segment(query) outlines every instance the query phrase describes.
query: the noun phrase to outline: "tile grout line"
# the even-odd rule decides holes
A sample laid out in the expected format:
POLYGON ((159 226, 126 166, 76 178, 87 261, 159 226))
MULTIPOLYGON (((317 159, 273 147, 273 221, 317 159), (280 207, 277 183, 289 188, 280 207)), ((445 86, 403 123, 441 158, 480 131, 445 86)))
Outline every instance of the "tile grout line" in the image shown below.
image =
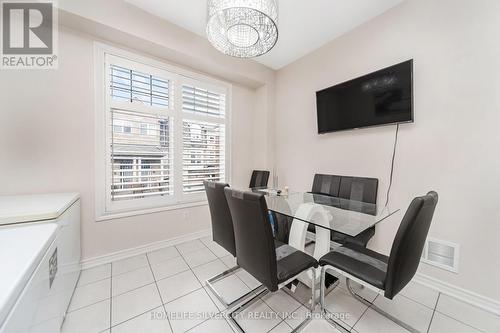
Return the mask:
MULTIPOLYGON (((193 269, 194 268, 208 264, 214 262, 219 259, 216 255, 217 259, 206 263, 201 265, 196 266, 192 268, 191 267, 187 262, 183 255, 181 253, 181 256, 184 261, 189 268, 189 269, 199 283, 200 283, 201 287, 207 295, 211 301, 218 311, 218 313, 221 313, 222 312, 217 305, 210 296, 206 290, 205 287, 204 283, 201 281, 195 273, 193 269)), ((202 239, 198 239, 209 251, 213 253, 206 245, 205 243, 200 240, 202 239)), ((201 324, 206 321, 203 321, 201 324)), ((195 327, 198 326, 197 324, 195 327)))
MULTIPOLYGON (((204 265, 220 260, 225 265, 220 258, 215 255, 217 258, 211 261, 194 267, 190 267, 183 255, 175 246, 173 246, 179 254, 178 258, 180 257, 187 265, 188 269, 170 276, 172 277, 185 272, 190 271, 200 283, 201 287, 194 290, 184 295, 182 295, 165 303, 161 295, 157 282, 169 278, 168 276, 160 280, 157 280, 148 257, 146 253, 145 255, 149 265, 141 267, 116 275, 117 276, 123 275, 131 272, 149 267, 154 280, 155 285, 159 294, 163 309, 166 313, 165 305, 197 291, 203 289, 206 294, 217 310, 220 313, 225 310, 219 310, 219 309, 199 279, 192 269, 204 265)), ((104 331, 110 330, 114 327, 134 319, 158 308, 158 306, 145 312, 132 317, 113 326, 112 321, 112 303, 113 297, 117 297, 128 293, 147 286, 154 283, 151 283, 129 290, 118 295, 113 296, 112 287, 112 281, 113 277, 112 270, 112 263, 110 263, 110 293, 108 298, 85 306, 81 308, 74 310, 75 311, 109 300, 110 305, 109 328, 104 331)), ((88 284, 96 283, 108 279, 106 278, 94 281, 88 284)), ((208 319, 190 329, 200 325, 208 320, 208 319)), ((202 244, 212 252, 204 243, 200 241, 202 244)), ((173 330, 170 321, 169 320, 169 325, 173 332, 173 330)), ((192 254, 193 251, 187 252, 192 254)))
POLYGON ((271 329, 266 332, 267 333, 269 333, 270 332, 283 323, 285 323, 288 327, 289 325, 288 326, 283 318, 282 320, 277 323, 279 324, 277 324, 271 328, 271 329))
POLYGON ((441 294, 439 291, 436 301, 431 318, 429 323, 428 328, 426 332, 429 333, 436 310, 441 294))
MULTIPOLYGON (((152 272, 155 281, 138 286, 120 293, 113 296, 112 289, 112 276, 102 279, 84 285, 82 286, 87 286, 96 283, 102 282, 109 279, 110 281, 110 287, 111 289, 110 296, 104 299, 99 300, 84 306, 68 311, 68 314, 74 312, 81 310, 88 307, 105 301, 110 300, 114 297, 118 297, 141 288, 148 286, 152 284, 156 281, 161 281, 166 279, 171 278, 177 275, 188 271, 190 269, 186 269, 177 273, 173 275, 162 278, 158 280, 155 279, 154 272, 152 272)), ((115 277, 134 272, 134 271, 144 269, 149 266, 144 266, 139 268, 129 271, 125 273, 118 274, 113 277, 115 277)))
POLYGON ((88 282, 84 284, 78 285, 77 286, 75 289, 75 290, 82 287, 87 286, 91 284, 97 283, 111 278, 111 276, 108 277, 102 278, 101 278, 94 281, 88 282))
MULTIPOLYGON (((366 308, 358 319, 351 327, 350 331, 354 330, 355 327, 360 321, 366 313, 371 307, 379 296, 378 293, 375 298, 373 300, 370 306, 367 306, 366 308)), ((346 325, 350 326, 350 325, 343 321, 346 325)), ((364 303, 359 302, 362 304, 364 303)))
MULTIPOLYGON (((194 272, 193 268, 199 267, 205 265, 207 265, 216 261, 219 261, 223 263, 223 265, 227 267, 226 263, 223 262, 221 257, 217 256, 201 239, 197 239, 217 258, 211 261, 204 264, 193 267, 189 266, 192 272, 200 283, 201 283, 205 292, 210 299, 214 305, 219 311, 218 313, 221 313, 229 309, 220 310, 214 300, 210 296, 203 283, 194 272)), ((250 291, 252 290, 250 286, 234 272, 227 276, 234 276, 243 283, 243 285, 247 287, 250 291)), ((260 296, 259 299, 270 308, 274 313, 279 314, 267 304, 260 296)), ((286 320, 282 319, 278 324, 268 331, 269 333, 273 329, 280 324, 286 320)), ((208 319, 190 329, 189 331, 209 320, 208 319)), ((227 323, 227 320, 225 320, 231 330, 234 332, 232 326, 227 323)), ((226 257, 230 255, 230 254, 223 256, 226 257)), ((181 255, 184 260, 186 259, 181 255)))
MULTIPOLYGON (((434 307, 430 307, 427 305, 403 294, 398 294, 399 297, 401 297, 405 298, 410 301, 418 304, 419 305, 431 310, 435 310, 436 305, 437 306, 437 302, 436 304, 434 307)), ((438 291, 438 295, 440 294, 438 291)))
MULTIPOLYGON (((146 252, 146 254, 145 254, 149 267, 149 268, 153 277, 154 283, 156 287, 156 289, 159 295, 160 299, 162 305, 161 306, 163 309, 165 313, 166 318, 168 322, 171 332, 174 332, 173 329, 172 325, 168 316, 168 314, 166 310, 165 303, 161 294, 156 278, 155 274, 153 270, 150 262, 149 257, 146 252)), ((179 252, 177 249, 177 248, 174 249, 179 252)))
MULTIPOLYGON (((187 265, 192 274, 194 275, 197 280, 201 285, 201 288, 205 293, 217 310, 217 314, 219 314, 226 310, 220 310, 216 303, 214 301, 210 296, 205 288, 204 283, 200 280, 191 267, 187 262, 183 255, 181 253, 181 257, 187 265)), ((211 319, 209 318, 194 326, 188 330, 187 331, 187 332, 191 331, 197 327, 211 319)), ((214 254, 217 258, 217 259, 198 266, 195 267, 197 267, 208 264, 214 262, 219 259, 215 254, 214 254)), ((205 243, 198 239, 209 251, 213 253, 208 247, 205 243)), ((231 326, 232 325, 228 325, 230 329, 234 332, 231 326)), ((201 289, 197 289, 189 293, 192 293, 201 289)))
POLYGON ((106 298, 92 303, 81 307, 74 310, 68 312, 67 314, 75 313, 75 312, 88 308, 88 307, 96 305, 102 302, 104 302, 109 300, 112 298, 106 298))
MULTIPOLYGON (((434 318, 434 313, 436 312, 440 314, 441 315, 460 323, 464 325, 474 329, 480 332, 486 333, 486 332, 479 328, 467 323, 460 320, 438 310, 437 309, 438 303, 440 298, 442 294, 443 293, 439 292, 434 311, 433 316, 434 318)), ((447 296, 446 293, 445 296, 447 296)))
POLYGON ((152 311, 161 307, 163 306, 159 306, 152 308, 147 310, 147 311, 140 313, 129 318, 113 325, 112 326, 111 328, 114 328, 130 321, 136 319, 141 316, 148 313, 148 312, 152 312, 152 311))
POLYGON ((112 327, 112 302, 113 304, 112 292, 113 274, 113 263, 110 263, 110 271, 111 269, 110 276, 110 296, 109 300, 110 304, 109 323, 109 330, 111 333, 112 327))
MULTIPOLYGON (((287 326, 293 329, 286 321, 287 318, 288 320, 290 315, 284 317, 279 323, 270 329, 267 333, 271 332, 271 331, 284 322, 287 326)), ((246 283, 243 279, 238 276, 236 272, 232 272, 229 276, 233 275, 237 278, 246 286, 252 291, 253 290, 251 286, 246 283)), ((263 298, 265 295, 259 297, 260 302, 261 301, 267 306, 275 313, 279 316, 279 314, 271 305, 266 302, 263 298)), ((299 305, 293 312, 297 311, 299 309, 303 306, 305 306, 305 304, 304 304, 292 296, 287 294, 289 296, 299 304, 299 305)), ((202 242, 217 258, 219 260, 226 266, 228 266, 221 260, 223 259, 219 257, 203 242, 202 242)), ((225 257, 232 255, 231 254, 228 255, 223 257, 225 257)), ((231 329, 232 329, 231 325, 229 325, 231 329)), ((213 262, 216 260, 212 261, 213 262)))
MULTIPOLYGON (((283 321, 289 326, 286 322, 287 319, 290 319, 290 316, 302 307, 303 307, 303 304, 298 301, 290 295, 289 295, 285 293, 286 295, 296 301, 299 305, 298 307, 293 310, 292 311, 292 312, 287 314, 285 317, 285 314, 283 319, 282 317, 282 321, 283 321)), ((262 298, 268 295, 272 295, 273 294, 268 294, 260 297, 261 301, 265 304, 274 312, 279 316, 280 313, 275 309, 268 303, 263 299, 262 298)), ((282 323, 280 321, 280 323, 278 325, 282 323)))
POLYGON ((284 321, 288 328, 289 327, 293 332, 294 328, 292 327, 291 326, 288 322, 284 321))
POLYGON ((460 320, 450 316, 450 315, 443 313, 437 310, 436 311, 436 312, 443 316, 448 318, 449 319, 459 323, 463 325, 469 327, 467 328, 471 328, 474 330, 483 333, 489 333, 483 330, 473 326, 470 324, 464 322, 460 320))
MULTIPOLYGON (((287 321, 287 319, 294 319, 289 317, 293 314, 290 314, 284 318, 278 325, 273 328, 273 329, 282 323, 283 323, 293 331, 295 328, 292 327, 287 321)), ((302 303, 299 302, 300 306, 292 312, 294 313, 302 307, 303 307, 302 303)), ((268 306, 272 309, 272 308, 269 304, 268 306)), ((293 298, 292 296, 289 297, 293 298)), ((307 308, 306 309, 307 311, 307 308)))
MULTIPOLYGON (((217 254, 208 247, 209 246, 199 239, 205 246, 217 259, 214 260, 206 263, 207 264, 202 264, 205 265, 214 262, 217 260, 220 260, 227 268, 226 262, 225 264, 222 260, 222 258, 229 256, 231 256, 231 255, 228 251, 228 255, 221 257, 217 256, 217 254)), ((241 281, 244 285, 248 287, 251 292, 253 290, 251 286, 250 286, 237 275, 237 272, 233 272, 227 276, 226 277, 226 278, 233 275, 241 281)), ((198 267, 203 265, 198 265, 200 266, 195 266, 198 267)), ((232 267, 227 267, 229 268, 231 268, 232 267)))
MULTIPOLYGON (((402 293, 401 293, 397 295, 399 296, 397 297, 402 297, 408 300, 426 308, 430 310, 434 310, 435 306, 433 307, 431 307, 428 305, 402 293)), ((348 291, 344 286, 340 286, 340 287, 344 292, 348 293, 348 291)), ((382 294, 377 293, 377 296, 382 294)), ((437 293, 440 294, 440 292, 437 293)))

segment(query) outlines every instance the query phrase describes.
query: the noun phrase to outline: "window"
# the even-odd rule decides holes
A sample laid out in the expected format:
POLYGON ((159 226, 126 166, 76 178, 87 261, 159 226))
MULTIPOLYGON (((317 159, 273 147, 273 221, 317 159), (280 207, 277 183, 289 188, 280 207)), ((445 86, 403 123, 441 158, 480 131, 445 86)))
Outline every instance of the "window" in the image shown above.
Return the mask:
POLYGON ((166 196, 173 195, 172 152, 168 144, 161 146, 160 141, 160 123, 168 120, 158 116, 112 108, 110 110, 113 126, 110 145, 112 169, 111 190, 111 201, 117 201, 144 198, 154 196, 166 196), (119 127, 115 123, 125 123, 129 124, 123 132, 113 130, 119 127), (143 132, 143 124, 152 130, 143 132), (125 172, 122 170, 132 170, 125 172))
POLYGON ((182 84, 182 109, 184 114, 182 130, 183 156, 183 193, 196 193, 204 191, 203 180, 219 181, 225 181, 225 124, 223 120, 225 115, 225 95, 202 88, 192 84, 182 84), (204 117, 204 121, 200 121, 200 117, 204 117), (191 118, 197 116, 199 118, 191 118))
POLYGON ((132 69, 122 67, 112 64, 110 67, 111 86, 110 93, 113 99, 119 101, 132 102, 137 101, 147 105, 167 108, 169 105, 169 82, 156 76, 151 75, 139 72, 132 69))
POLYGON ((103 81, 102 90, 95 93, 102 96, 103 106, 101 110, 103 119, 102 130, 104 140, 101 145, 103 158, 97 160, 98 179, 102 179, 104 184, 96 195, 99 216, 121 213, 132 213, 151 208, 156 209, 175 205, 205 202, 203 180, 228 181, 228 158, 229 142, 227 132, 229 124, 227 103, 231 86, 221 82, 133 55, 121 56, 122 51, 107 52, 105 46, 99 57, 105 64, 105 70, 101 75, 97 74, 103 81))
POLYGON ((183 189, 184 193, 204 192, 203 180, 221 181, 225 181, 224 125, 220 124, 186 120, 183 123, 183 189))

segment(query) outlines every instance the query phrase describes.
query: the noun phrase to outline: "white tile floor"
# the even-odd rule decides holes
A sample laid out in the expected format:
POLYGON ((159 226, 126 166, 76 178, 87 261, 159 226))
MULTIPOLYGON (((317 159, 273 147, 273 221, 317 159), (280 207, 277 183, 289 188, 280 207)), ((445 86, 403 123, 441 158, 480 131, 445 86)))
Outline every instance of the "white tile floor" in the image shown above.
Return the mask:
MULTIPOLYGON (((85 270, 82 273, 61 332, 68 333, 142 333, 169 332, 232 333, 232 329, 222 317, 225 309, 205 286, 205 280, 233 266, 236 262, 227 252, 208 238, 204 238, 156 251, 85 270)), ((375 301, 376 305, 423 332, 437 333, 500 332, 500 317, 484 311, 450 297, 412 282, 392 302, 366 289, 361 291, 364 297, 375 301)), ((263 297, 238 318, 238 323, 249 333, 288 333, 300 324, 307 312, 306 307, 284 292, 280 291, 263 297), (255 313, 265 313, 265 318, 254 319, 255 313)), ((405 330, 351 297, 342 279, 340 285, 326 297, 329 311, 341 314, 345 326, 358 333, 373 333, 406 332, 405 330)), ((259 285, 247 272, 241 271, 215 284, 216 289, 230 302, 259 285)), ((338 332, 323 319, 315 319, 302 331, 306 333, 338 332)))

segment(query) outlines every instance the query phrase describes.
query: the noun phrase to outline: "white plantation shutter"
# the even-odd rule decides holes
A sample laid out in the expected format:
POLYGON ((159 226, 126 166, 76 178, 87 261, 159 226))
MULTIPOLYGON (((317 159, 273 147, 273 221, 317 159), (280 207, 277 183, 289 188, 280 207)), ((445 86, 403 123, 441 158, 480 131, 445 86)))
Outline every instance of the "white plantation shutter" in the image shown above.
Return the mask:
POLYGON ((110 195, 111 201, 119 201, 148 198, 159 196, 170 196, 174 195, 173 150, 171 134, 172 122, 169 116, 161 115, 157 110, 168 108, 170 100, 170 80, 118 65, 110 64, 109 68, 110 96, 112 100, 110 129, 110 157, 111 168, 110 195))
POLYGON ((114 100, 130 102, 137 101, 147 105, 165 108, 169 106, 169 81, 152 75, 150 75, 115 65, 110 66, 111 95, 114 100))
POLYGON ((182 85, 182 99, 183 111, 193 113, 224 118, 225 114, 225 95, 223 94, 217 93, 190 85, 182 85))
POLYGON ((184 193, 204 192, 203 180, 207 180, 220 182, 225 180, 225 126, 222 124, 217 124, 185 120, 183 124, 183 189, 184 193))
POLYGON ((182 178, 183 192, 186 194, 204 192, 203 180, 222 182, 226 180, 226 134, 224 116, 225 118, 226 95, 219 92, 211 91, 198 86, 195 84, 182 84, 182 105, 183 115, 182 138, 183 146, 182 169, 182 178))
POLYGON ((105 53, 106 71, 102 75, 106 82, 105 109, 105 139, 103 143, 105 150, 102 160, 106 162, 103 174, 105 192, 103 215, 187 203, 201 202, 205 200, 203 180, 228 181, 228 114, 227 103, 230 87, 224 83, 193 74, 200 79, 189 78, 185 71, 179 70, 180 74, 172 72, 160 63, 155 62, 151 65, 144 59, 137 63, 128 57, 120 57, 105 53))
POLYGON ((156 196, 173 195, 173 156, 171 155, 170 122, 167 118, 127 111, 112 109, 112 125, 110 129, 112 133, 111 156, 112 169, 111 194, 112 201, 135 199, 156 196))

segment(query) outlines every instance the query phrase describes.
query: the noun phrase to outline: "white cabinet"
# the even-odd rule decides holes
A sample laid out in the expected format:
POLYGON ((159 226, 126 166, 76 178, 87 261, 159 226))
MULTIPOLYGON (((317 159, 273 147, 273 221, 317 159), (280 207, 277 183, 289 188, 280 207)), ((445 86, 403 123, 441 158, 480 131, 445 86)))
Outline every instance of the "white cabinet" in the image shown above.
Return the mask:
MULTIPOLYGON (((61 326, 79 277, 80 271, 81 250, 80 245, 80 203, 79 196, 75 194, 57 194, 55 195, 32 196, 12 197, 0 197, 0 226, 3 221, 4 226, 0 227, 0 242, 3 234, 13 233, 17 230, 19 234, 37 233, 38 228, 50 225, 54 227, 54 234, 49 246, 44 248, 32 249, 19 243, 18 251, 13 249, 11 254, 8 258, 3 255, 16 272, 15 264, 19 266, 18 272, 23 270, 23 274, 19 274, 19 279, 23 281, 22 292, 16 294, 13 305, 6 304, 11 307, 6 318, 0 318, 0 333, 58 333, 61 326), (28 269, 22 267, 23 256, 36 255, 37 261, 28 269), (40 251, 38 254, 23 254, 23 251, 40 251), (42 217, 49 219, 35 220, 42 217), (20 205, 27 207, 24 211, 20 205)), ((3 279, 0 275, 0 284, 3 279)))

